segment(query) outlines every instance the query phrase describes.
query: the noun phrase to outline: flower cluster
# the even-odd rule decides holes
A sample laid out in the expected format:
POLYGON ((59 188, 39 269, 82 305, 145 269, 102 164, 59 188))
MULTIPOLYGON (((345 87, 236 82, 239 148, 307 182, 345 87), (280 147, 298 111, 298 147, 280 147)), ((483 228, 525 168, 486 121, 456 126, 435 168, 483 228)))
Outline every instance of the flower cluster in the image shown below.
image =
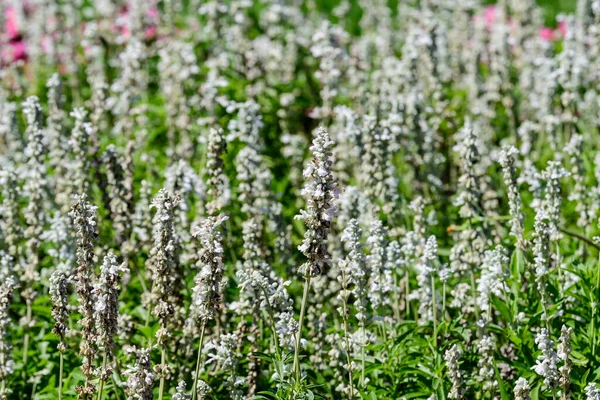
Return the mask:
POLYGON ((299 272, 306 277, 319 276, 329 264, 329 254, 326 247, 326 241, 333 219, 337 212, 335 201, 338 196, 338 189, 331 170, 332 163, 331 158, 331 148, 333 144, 324 128, 319 128, 310 149, 314 157, 312 161, 305 169, 303 174, 307 182, 301 193, 306 199, 306 210, 302 210, 296 218, 304 221, 307 227, 302 244, 297 248, 309 259, 301 267, 299 272))

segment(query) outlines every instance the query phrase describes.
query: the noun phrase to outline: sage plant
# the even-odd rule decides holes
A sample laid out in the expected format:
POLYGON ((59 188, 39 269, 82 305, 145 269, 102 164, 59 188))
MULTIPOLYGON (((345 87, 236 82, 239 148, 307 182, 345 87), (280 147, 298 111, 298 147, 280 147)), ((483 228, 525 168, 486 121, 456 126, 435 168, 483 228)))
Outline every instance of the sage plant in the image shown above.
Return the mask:
POLYGON ((338 196, 337 185, 331 171, 332 163, 331 159, 332 155, 331 150, 333 144, 325 128, 318 128, 310 149, 314 157, 311 163, 305 168, 303 175, 307 181, 302 191, 302 195, 306 198, 306 210, 302 210, 296 218, 304 221, 307 227, 302 244, 298 248, 308 259, 299 269, 299 273, 305 280, 294 359, 294 370, 296 381, 300 380, 299 354, 300 350, 302 329, 307 299, 310 287, 311 278, 321 275, 326 267, 330 264, 329 256, 326 246, 326 242, 333 218, 337 212, 335 201, 338 196))

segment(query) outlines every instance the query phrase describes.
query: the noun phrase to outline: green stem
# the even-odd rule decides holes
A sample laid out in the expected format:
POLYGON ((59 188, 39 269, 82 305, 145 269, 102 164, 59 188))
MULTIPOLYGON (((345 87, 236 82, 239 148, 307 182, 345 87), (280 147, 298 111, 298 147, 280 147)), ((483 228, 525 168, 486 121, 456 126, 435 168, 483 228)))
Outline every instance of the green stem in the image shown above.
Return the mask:
MULTIPOLYGON (((399 321, 400 319, 400 313, 401 295, 396 292, 395 290, 394 294, 395 298, 395 307, 393 307, 393 311, 395 320, 399 321)), ((394 275, 394 287, 398 287, 398 276, 395 272, 394 275)))
POLYGON ((569 230, 563 227, 559 227, 559 230, 564 233, 568 235, 579 239, 583 241, 589 245, 597 249, 598 250, 600 250, 600 246, 591 239, 577 232, 569 230))
POLYGON ((161 374, 159 388, 159 395, 158 399, 161 400, 163 399, 164 386, 165 376, 166 354, 166 351, 164 343, 161 346, 161 374))
POLYGON ((350 386, 350 399, 354 399, 354 392, 353 379, 352 366, 350 352, 351 352, 349 340, 349 327, 347 311, 347 301, 348 297, 347 282, 345 273, 341 273, 343 274, 343 283, 344 291, 342 303, 343 307, 344 334, 348 367, 349 380, 350 386))
POLYGON ((107 354, 105 350, 103 357, 102 369, 101 372, 99 385, 99 389, 98 393, 97 400, 101 400, 102 398, 104 382, 104 376, 106 372, 107 358, 107 354))
POLYGON ((206 321, 203 321, 202 323, 198 349, 195 372, 194 381, 192 389, 192 400, 195 400, 197 396, 197 389, 200 370, 201 353, 203 345, 204 336, 206 324, 206 321))
MULTIPOLYGON (((473 300, 474 304, 476 304, 477 294, 475 279, 475 275, 473 271, 471 269, 470 274, 471 285, 473 300)), ((476 313, 476 320, 479 320, 479 307, 475 306, 474 308, 476 313)))
MULTIPOLYGON (((470 272, 471 287, 472 291, 473 300, 473 304, 477 305, 477 296, 476 283, 474 269, 474 265, 471 265, 470 272)), ((473 222, 473 217, 469 218, 468 223, 469 230, 472 230, 473 222)), ((479 307, 475 306, 476 319, 478 322, 480 316, 479 311, 479 307)), ((473 246, 473 242, 469 240, 469 244, 471 252, 472 254, 474 251, 473 246)))
POLYGON ((446 282, 443 282, 442 299, 442 321, 445 321, 445 314, 446 304, 446 282))
POLYGON ((406 275, 406 288, 405 297, 406 315, 406 319, 409 320, 410 320, 410 301, 408 295, 410 293, 410 289, 409 274, 407 270, 406 275))
POLYGON ((515 315, 518 314, 518 309, 520 298, 519 299, 520 289, 523 284, 523 272, 525 272, 521 270, 521 265, 523 261, 523 254, 521 249, 517 248, 515 251, 515 256, 517 260, 516 265, 516 280, 513 285, 514 285, 514 290, 516 310, 515 315))
POLYGON ((433 273, 431 276, 431 290, 432 304, 433 326, 433 340, 437 348, 437 321, 436 308, 435 287, 435 279, 433 273))
POLYGON ((144 293, 147 293, 148 291, 145 279, 141 273, 134 260, 130 259, 128 264, 131 265, 137 276, 141 286, 144 293))
POLYGON ((521 251, 519 248, 515 249, 514 255, 517 259, 516 264, 516 275, 518 284, 520 285, 522 284, 522 280, 521 263, 521 251))
POLYGON ((22 358, 23 364, 22 377, 24 381, 27 381, 27 373, 28 369, 27 368, 28 352, 30 335, 29 330, 30 330, 31 316, 32 315, 31 300, 27 298, 26 303, 26 321, 25 332, 23 340, 23 354, 22 358))
POLYGON ((58 400, 62 400, 62 396, 63 378, 63 373, 64 355, 62 351, 60 352, 59 371, 59 381, 58 396, 58 400))
POLYGON ((265 288, 262 288, 264 293, 264 297, 267 305, 267 312, 269 316, 270 326, 272 331, 273 339, 275 345, 276 357, 275 369, 279 379, 283 381, 285 377, 285 370, 283 367, 283 356, 282 356, 279 344, 275 320, 274 316, 274 312, 272 308, 265 288))
POLYGON ((556 267, 558 271, 558 278, 559 284, 561 284, 562 286, 563 281, 562 277, 561 258, 560 250, 558 241, 556 241, 555 244, 555 250, 556 258, 555 256, 556 262, 556 267))
POLYGON ((361 355, 361 386, 364 390, 365 384, 365 362, 366 356, 365 352, 366 342, 366 330, 364 322, 362 322, 361 325, 362 332, 361 355))
MULTIPOLYGON (((592 357, 596 356, 595 355, 596 339, 595 326, 595 312, 598 305, 598 293, 600 289, 600 273, 596 268, 596 284, 594 294, 594 300, 592 304, 592 357)), ((598 263, 600 266, 600 253, 599 255, 598 263)))
POLYGON ((592 358, 594 358, 595 354, 596 341, 595 322, 595 309, 596 307, 595 300, 592 304, 592 318, 591 322, 592 338, 592 358))
POLYGON ((29 340, 29 333, 25 333, 23 343, 23 358, 24 370, 26 370, 27 359, 29 340))
POLYGON ((293 365, 293 369, 297 382, 300 382, 301 375, 299 361, 300 346, 305 313, 311 279, 310 276, 305 278, 304 290, 302 299, 300 316, 295 349, 293 365))
POLYGON ((119 390, 116 388, 120 388, 124 395, 125 393, 124 388, 123 388, 120 370, 119 364, 115 362, 115 367, 113 373, 113 381, 115 385, 115 393, 117 400, 121 399, 121 394, 119 390))
POLYGON ((546 327, 549 334, 551 333, 550 328, 549 320, 548 317, 545 302, 546 298, 545 291, 545 283, 543 280, 540 285, 541 287, 540 292, 541 290, 541 303, 543 311, 543 317, 545 321, 546 327))
MULTIPOLYGON (((265 289, 263 287, 264 296, 267 306, 268 312, 270 319, 270 324, 273 336, 275 347, 277 359, 278 361, 282 361, 283 357, 282 357, 279 345, 277 332, 276 325, 274 318, 274 313, 269 300, 268 295, 265 289)), ((283 376, 280 377, 283 379, 283 376)))
MULTIPOLYGON (((234 243, 233 234, 232 235, 233 230, 232 226, 231 221, 230 219, 227 219, 225 223, 226 223, 226 234, 228 243, 234 243)), ((227 246, 230 248, 230 252, 231 258, 234 264, 237 263, 238 258, 233 246, 227 246)))
POLYGON ((26 323, 27 321, 26 332, 24 338, 23 352, 23 356, 24 372, 27 368, 26 367, 28 357, 29 337, 30 336, 29 331, 29 327, 31 320, 32 311, 31 300, 28 299, 26 302, 26 323))

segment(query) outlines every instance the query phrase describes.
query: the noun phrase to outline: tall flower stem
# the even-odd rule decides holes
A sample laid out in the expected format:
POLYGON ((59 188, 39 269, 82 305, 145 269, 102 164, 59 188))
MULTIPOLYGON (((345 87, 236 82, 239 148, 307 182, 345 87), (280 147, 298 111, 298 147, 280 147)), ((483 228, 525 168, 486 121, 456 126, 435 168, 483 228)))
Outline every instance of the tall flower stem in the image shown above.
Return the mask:
POLYGON ((366 329, 363 323, 362 328, 362 340, 363 338, 361 345, 361 380, 360 384, 362 389, 364 389, 365 385, 365 372, 366 356, 365 352, 366 340, 366 329))
MULTIPOLYGON (((26 329, 27 330, 24 337, 23 346, 23 357, 24 371, 28 370, 25 367, 27 363, 28 355, 29 340, 30 336, 29 329, 29 324, 26 329)), ((28 300, 26 306, 26 319, 27 321, 31 321, 32 315, 32 310, 31 301, 28 300)))
POLYGON ((410 306, 410 300, 408 296, 410 292, 410 287, 409 274, 407 270, 406 274, 405 283, 406 288, 405 295, 405 303, 406 317, 405 317, 407 320, 410 319, 410 311, 411 313, 410 306))
POLYGON ((196 365, 195 372, 194 381, 192 389, 192 400, 196 400, 197 394, 197 389, 200 370, 201 353, 203 345, 204 335, 205 333, 206 321, 202 321, 201 330, 197 355, 196 365))
MULTIPOLYGON (((477 297, 476 280, 474 272, 471 269, 470 274, 470 278, 472 294, 473 299, 476 299, 477 297)), ((478 321, 479 319, 479 308, 474 306, 477 319, 478 321)))
MULTIPOLYGON (((344 336, 346 348, 346 352, 348 368, 349 379, 350 387, 350 399, 354 399, 354 386, 352 369, 351 360, 351 356, 350 354, 351 350, 349 340, 349 327, 347 311, 347 299, 345 296, 342 302, 343 309, 344 331, 344 336)), ((346 288, 347 282, 344 274, 344 288, 346 288)))
POLYGON ((63 352, 60 352, 59 371, 59 381, 58 396, 58 400, 62 400, 62 396, 63 378, 63 372, 64 356, 63 352))
MULTIPOLYGON (((278 361, 282 361, 283 358, 281 354, 277 332, 276 324, 274 318, 274 312, 272 307, 270 303, 268 294, 263 287, 263 291, 265 295, 265 299, 269 316, 269 319, 274 341, 277 359, 278 361)), ((283 375, 280 376, 283 377, 283 375)))
MULTIPOLYGON (((551 332, 550 328, 549 319, 546 307, 546 297, 545 292, 542 291, 541 296, 541 303, 543 314, 543 319, 545 323, 546 328, 549 334, 551 332)), ((546 283, 542 283, 543 286, 546 283)))
POLYGON ((445 321, 446 309, 446 282, 443 282, 442 297, 442 321, 445 321))
POLYGON ((267 313, 269 316, 269 322, 272 332, 275 349, 276 358, 275 367, 276 372, 280 380, 283 380, 287 372, 284 369, 282 361, 283 361, 283 357, 279 343, 279 340, 275 320, 274 311, 269 300, 269 296, 267 292, 263 286, 263 290, 267 307, 267 313))
MULTIPOLYGON (((599 300, 598 296, 600 288, 600 271, 596 270, 596 282, 594 294, 594 302, 592 302, 592 357, 595 357, 596 339, 595 316, 596 312, 596 308, 599 300)), ((600 266, 600 252, 599 254, 598 263, 600 266)))
POLYGON ((436 346, 437 348, 437 321, 436 308, 435 287, 435 281, 433 273, 431 276, 431 287, 432 295, 431 293, 432 301, 432 305, 433 327, 433 339, 436 346))
POLYGON ((301 306, 301 310, 300 314, 298 331, 297 336, 295 350, 293 365, 293 370, 295 374, 296 380, 299 383, 301 376, 299 362, 299 357, 302 331, 304 320, 307 302, 310 286, 311 280, 310 276, 305 278, 305 282, 304 289, 301 306))
POLYGON ((332 219, 337 213, 335 201, 338 197, 338 188, 331 169, 333 164, 331 151, 333 143, 324 127, 319 127, 310 149, 313 155, 311 163, 304 169, 303 173, 306 183, 301 192, 306 199, 306 209, 302 210, 295 218, 305 221, 306 229, 302 243, 298 248, 308 260, 299 269, 300 273, 305 279, 305 283, 295 349, 293 368, 298 385, 301 377, 299 358, 302 331, 311 279, 323 273, 323 267, 329 263, 329 256, 326 243, 331 226, 332 219))
POLYGON ((596 341, 595 330, 596 332, 595 325, 595 315, 596 303, 594 302, 593 301, 591 305, 592 309, 592 319, 591 324, 592 336, 592 357, 596 356, 595 355, 596 341))
MULTIPOLYGON (((476 281, 475 274, 473 268, 471 268, 470 271, 470 278, 472 294, 473 300, 476 305, 477 291, 476 281)), ((472 218, 469 218, 468 223, 469 227, 469 231, 473 229, 472 218)), ((476 320, 479 320, 479 308, 477 307, 473 307, 475 308, 476 320)), ((473 245, 472 241, 469 241, 469 244, 471 253, 475 252, 474 251, 473 245)))
MULTIPOLYGON (((107 362, 107 354, 105 350, 103 357, 102 370, 102 375, 101 374, 99 385, 97 400, 101 400, 102 398, 104 382, 104 376, 102 376, 103 375, 105 374, 107 362)), ((61 361, 62 363, 62 359, 61 357, 61 361)))
POLYGON ((163 399, 164 385, 165 377, 166 355, 166 349, 164 343, 161 346, 161 371, 160 369, 161 374, 159 388, 159 395, 158 399, 161 400, 163 399))

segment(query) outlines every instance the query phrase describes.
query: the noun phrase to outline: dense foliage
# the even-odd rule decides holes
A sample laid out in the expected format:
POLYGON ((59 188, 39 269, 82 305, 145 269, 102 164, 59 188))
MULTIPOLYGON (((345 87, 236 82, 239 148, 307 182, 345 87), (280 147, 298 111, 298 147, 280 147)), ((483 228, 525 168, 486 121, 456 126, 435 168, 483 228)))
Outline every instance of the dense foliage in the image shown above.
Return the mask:
POLYGON ((385 0, 343 1, 326 11, 309 1, 283 0, 1 1, 0 160, 0 399, 411 399, 600 399, 600 343, 597 332, 600 328, 600 164, 600 1, 580 0, 574 15, 559 15, 556 28, 544 26, 544 13, 530 0, 508 0, 486 7, 474 1, 400 1, 392 7, 385 0))

